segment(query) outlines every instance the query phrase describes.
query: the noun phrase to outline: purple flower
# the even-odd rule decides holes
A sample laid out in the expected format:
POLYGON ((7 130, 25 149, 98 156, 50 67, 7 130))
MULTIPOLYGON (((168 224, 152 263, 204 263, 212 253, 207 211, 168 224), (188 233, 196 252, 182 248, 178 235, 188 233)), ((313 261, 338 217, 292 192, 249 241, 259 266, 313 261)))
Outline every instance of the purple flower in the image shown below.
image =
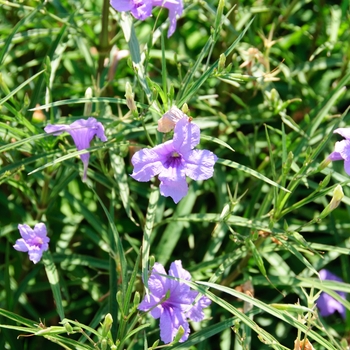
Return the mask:
POLYGON ((110 2, 112 7, 116 10, 120 12, 130 11, 131 13, 136 19, 143 20, 151 16, 152 10, 154 6, 158 6, 169 9, 169 16, 170 24, 168 32, 168 38, 173 34, 176 28, 177 16, 181 15, 183 11, 183 4, 182 0, 111 0, 110 2))
POLYGON ((17 239, 16 243, 13 247, 18 251, 24 252, 28 252, 29 258, 34 264, 38 263, 41 259, 42 255, 44 251, 48 250, 48 244, 50 240, 47 236, 47 232, 45 224, 39 223, 35 225, 34 229, 31 229, 28 225, 24 224, 19 224, 18 228, 22 237, 21 239, 17 239))
MULTIPOLYGON (((324 292, 322 292, 319 297, 317 301, 317 306, 319 309, 321 316, 325 317, 329 316, 338 311, 342 318, 345 319, 346 315, 346 310, 344 306, 340 302, 336 300, 328 294, 324 292)), ((325 269, 322 269, 319 273, 321 280, 327 280, 334 281, 343 282, 343 280, 325 269)), ((344 299, 346 299, 346 292, 336 291, 344 299)))
POLYGON ((170 23, 167 36, 168 38, 175 32, 177 21, 177 16, 181 16, 181 15, 183 11, 183 4, 182 0, 153 0, 152 2, 153 6, 158 6, 169 9, 169 17, 170 23))
POLYGON ((121 12, 130 11, 135 18, 140 20, 144 20, 149 17, 151 16, 152 8, 152 0, 111 0, 110 2, 112 7, 117 11, 121 12))
POLYGON ((131 160, 134 167, 134 171, 131 175, 135 180, 143 182, 149 181, 154 176, 159 175, 160 185, 160 193, 164 196, 170 196, 176 204, 188 193, 188 185, 186 181, 186 175, 194 180, 204 180, 213 177, 214 165, 217 159, 216 155, 207 150, 202 150, 192 149, 200 142, 200 129, 196 124, 189 122, 187 118, 182 118, 176 124, 174 131, 174 138, 151 149, 143 149, 135 153, 131 160))
MULTIPOLYGON (((47 125, 44 129, 46 133, 51 133, 55 136, 59 135, 63 132, 67 132, 71 135, 76 146, 78 150, 86 149, 90 147, 90 143, 95 135, 103 142, 108 141, 104 133, 104 129, 103 125, 94 118, 91 117, 86 120, 82 119, 76 121, 69 125, 60 124, 54 125, 47 125)), ((87 180, 87 170, 90 156, 89 152, 85 154, 81 154, 80 157, 83 163, 84 167, 83 181, 87 180)))
MULTIPOLYGON (((207 297, 203 296, 193 305, 198 293, 190 289, 188 285, 180 281, 167 278, 164 267, 159 263, 155 263, 148 281, 150 294, 146 294, 143 300, 138 307, 139 310, 145 311, 149 311, 152 317, 156 319, 160 318, 160 338, 166 344, 172 342, 181 325, 185 332, 179 342, 182 342, 188 339, 190 331, 188 320, 199 322, 204 318, 203 308, 208 306, 212 303, 207 297)), ((170 276, 189 281, 191 280, 191 275, 187 270, 183 269, 181 261, 177 260, 171 264, 169 271, 170 276)))
POLYGON ((350 128, 339 128, 334 130, 334 133, 338 133, 339 134, 345 138, 345 140, 339 141, 335 143, 335 150, 328 157, 329 160, 334 161, 340 160, 344 160, 344 168, 347 174, 350 175, 350 128))

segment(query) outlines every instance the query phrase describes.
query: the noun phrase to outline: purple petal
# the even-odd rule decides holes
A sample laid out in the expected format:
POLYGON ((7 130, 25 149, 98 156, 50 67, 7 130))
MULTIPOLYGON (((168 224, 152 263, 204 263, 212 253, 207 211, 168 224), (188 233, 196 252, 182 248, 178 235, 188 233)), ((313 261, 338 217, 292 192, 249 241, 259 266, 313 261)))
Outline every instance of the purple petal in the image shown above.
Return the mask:
POLYGON ((335 152, 339 153, 344 160, 350 160, 350 140, 344 140, 336 142, 335 147, 335 152))
POLYGON ((185 168, 186 175, 195 180, 204 180, 209 178, 213 176, 214 169, 214 165, 218 158, 215 154, 207 150, 192 150, 192 152, 188 154, 186 161, 185 168))
POLYGON ((163 169, 163 165, 160 155, 152 149, 142 149, 135 153, 132 158, 131 161, 134 167, 133 173, 131 175, 136 181, 146 182, 156 175, 158 175, 163 169))
POLYGON ((41 223, 39 223, 35 225, 34 230, 35 235, 40 236, 38 237, 44 238, 49 240, 49 238, 47 236, 47 230, 45 224, 41 223))
POLYGON ((174 277, 190 281, 191 280, 191 276, 189 272, 187 270, 183 269, 181 260, 177 260, 170 264, 169 275, 174 277))
POLYGON ((160 317, 163 311, 163 307, 160 303, 160 299, 153 296, 154 295, 146 294, 144 298, 140 304, 139 303, 138 309, 146 312, 150 311, 152 317, 156 319, 160 317))
POLYGON ((137 19, 142 21, 146 19, 151 16, 152 12, 152 5, 151 0, 143 0, 143 4, 141 6, 137 5, 131 10, 132 15, 137 19))
POLYGON ((343 319, 345 319, 346 315, 346 311, 344 306, 339 302, 323 291, 317 301, 317 306, 319 309, 321 316, 326 317, 331 315, 337 311, 339 312, 343 319))
POLYGON ((34 234, 34 232, 32 228, 31 228, 26 224, 20 224, 19 223, 18 228, 23 239, 26 240, 30 239, 34 234))
POLYGON ((181 118, 176 124, 174 129, 174 133, 173 142, 175 150, 184 156, 191 151, 194 147, 198 145, 200 140, 200 131, 199 127, 195 124, 191 122, 186 118, 181 118))
POLYGON ((133 1, 131 0, 111 0, 110 3, 113 8, 117 11, 121 12, 130 11, 133 7, 133 1))
POLYGON ((193 321, 198 322, 204 319, 204 314, 203 309, 207 307, 211 304, 211 300, 205 296, 202 296, 193 306, 190 310, 186 313, 187 317, 193 321))
POLYGON ((45 132, 48 133, 52 134, 55 136, 57 136, 64 132, 68 131, 70 127, 71 126, 63 124, 59 125, 54 125, 48 124, 44 129, 45 132))
POLYGON ((188 186, 185 177, 184 177, 174 181, 166 179, 168 178, 164 178, 161 180, 160 187, 160 192, 163 196, 167 197, 169 196, 173 199, 176 204, 187 194, 188 190, 188 186))
POLYGON ((163 309, 164 310, 160 318, 160 337, 162 341, 166 344, 172 342, 179 329, 180 325, 184 328, 185 332, 183 336, 180 340, 180 342, 187 340, 190 332, 189 325, 184 316, 179 310, 171 308, 172 307, 168 307, 163 309))
POLYGON ((104 129, 103 125, 94 118, 88 118, 87 120, 81 119, 76 121, 71 124, 69 130, 67 130, 71 135, 78 150, 86 149, 90 147, 90 143, 95 135, 102 141, 108 141, 104 133, 104 129))
POLYGON ((167 1, 161 0, 153 0, 153 5, 156 6, 160 6, 168 9, 169 11, 169 17, 170 23, 168 32, 167 36, 168 38, 174 33, 176 28, 177 16, 181 15, 183 11, 183 4, 182 0, 165 0, 167 1))
POLYGON ((346 160, 345 162, 344 160, 344 167, 345 171, 349 176, 350 174, 350 160, 346 160))
POLYGON ((24 239, 23 238, 21 239, 17 239, 15 245, 13 246, 17 251, 26 252, 30 249, 29 248, 24 239))
POLYGON ((345 138, 349 140, 350 140, 350 128, 338 128, 333 131, 333 133, 337 133, 344 137, 345 138))
POLYGON ((164 276, 160 276, 162 275, 166 275, 166 272, 163 266, 159 263, 155 263, 153 267, 152 272, 149 278, 148 282, 149 290, 150 288, 150 293, 159 298, 164 298, 169 288, 168 283, 169 285, 169 279, 164 276))
POLYGON ((339 152, 335 152, 335 151, 331 153, 328 157, 329 160, 334 161, 343 160, 343 159, 340 153, 339 152))
POLYGON ((42 258, 43 250, 39 248, 34 246, 35 247, 30 247, 29 252, 28 250, 29 258, 34 264, 38 263, 41 259, 42 258))

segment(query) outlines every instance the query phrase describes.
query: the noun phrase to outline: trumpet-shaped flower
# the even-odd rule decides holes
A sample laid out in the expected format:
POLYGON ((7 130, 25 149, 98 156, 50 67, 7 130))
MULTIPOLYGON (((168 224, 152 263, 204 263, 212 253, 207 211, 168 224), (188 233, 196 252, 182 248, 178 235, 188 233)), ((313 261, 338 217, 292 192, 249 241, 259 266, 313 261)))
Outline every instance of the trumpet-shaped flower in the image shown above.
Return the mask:
MULTIPOLYGON (((149 291, 150 293, 146 295, 138 307, 139 310, 145 311, 149 311, 152 317, 156 319, 160 318, 160 335, 161 339, 164 343, 168 343, 172 342, 179 329, 180 325, 184 329, 184 333, 180 340, 182 342, 188 339, 190 331, 188 320, 198 322, 204 319, 203 309, 212 303, 207 297, 203 296, 194 304, 199 292, 191 290, 187 284, 181 281, 172 279, 166 277, 166 273, 164 267, 159 263, 155 263, 148 281, 149 291)), ((169 271, 169 276, 175 277, 183 280, 190 281, 191 277, 190 273, 182 267, 181 261, 177 260, 171 264, 169 271)))
MULTIPOLYGON (((346 315, 346 310, 344 306, 340 302, 336 300, 328 294, 324 292, 322 292, 319 297, 317 301, 317 306, 319 309, 321 316, 325 317, 329 316, 338 311, 342 318, 345 319, 346 315)), ((328 280, 332 281, 343 282, 343 280, 337 276, 325 269, 322 269, 319 273, 321 280, 328 280)), ((346 299, 346 292, 336 291, 342 298, 346 299)))
POLYGON ((339 128, 334 130, 334 133, 338 133, 339 134, 345 138, 345 140, 342 140, 335 143, 335 147, 334 152, 331 153, 328 157, 329 160, 334 161, 340 160, 344 160, 344 168, 347 174, 350 175, 350 128, 339 128))
POLYGON ((27 224, 19 224, 18 228, 22 237, 22 238, 16 240, 16 244, 12 247, 18 251, 24 252, 28 252, 29 258, 34 264, 38 263, 41 259, 44 251, 48 250, 48 244, 50 240, 47 236, 47 232, 45 224, 39 223, 35 225, 34 229, 30 228, 27 224))
MULTIPOLYGON (((86 120, 82 119, 76 121, 69 125, 60 124, 54 125, 49 125, 44 128, 45 132, 53 134, 55 136, 59 135, 64 132, 68 132, 72 137, 75 144, 78 150, 86 149, 90 147, 90 143, 95 135, 103 142, 107 141, 104 131, 103 125, 94 118, 91 117, 86 120)), ((87 154, 81 154, 80 157, 83 163, 84 167, 83 181, 87 180, 87 170, 89 162, 90 154, 86 153, 87 154)))
POLYGON ((169 19, 170 23, 167 36, 168 38, 175 32, 177 23, 177 17, 182 15, 183 9, 183 4, 182 0, 153 0, 152 2, 153 6, 159 6, 168 9, 169 13, 169 19))
POLYGON ((144 20, 149 17, 151 16, 152 8, 152 0, 111 0, 110 2, 112 7, 119 12, 125 12, 130 11, 133 16, 137 19, 140 20, 144 20))
POLYGON ((151 16, 153 7, 156 6, 162 7, 168 9, 169 13, 169 18, 170 22, 169 29, 167 34, 168 38, 173 34, 176 28, 177 17, 182 15, 183 9, 183 4, 182 0, 111 0, 110 2, 112 7, 116 10, 120 12, 126 12, 130 11, 131 13, 136 19, 143 20, 151 16))
POLYGON ((176 204, 188 193, 188 185, 186 181, 186 175, 194 180, 204 180, 213 177, 214 165, 217 160, 216 155, 207 150, 202 150, 192 149, 200 142, 200 128, 195 124, 188 121, 188 118, 182 118, 176 124, 174 131, 174 138, 151 149, 143 149, 135 153, 131 160, 134 167, 134 171, 131 175, 135 180, 143 182, 151 181, 149 180, 157 174, 160 181, 160 193, 164 196, 170 196, 176 204))

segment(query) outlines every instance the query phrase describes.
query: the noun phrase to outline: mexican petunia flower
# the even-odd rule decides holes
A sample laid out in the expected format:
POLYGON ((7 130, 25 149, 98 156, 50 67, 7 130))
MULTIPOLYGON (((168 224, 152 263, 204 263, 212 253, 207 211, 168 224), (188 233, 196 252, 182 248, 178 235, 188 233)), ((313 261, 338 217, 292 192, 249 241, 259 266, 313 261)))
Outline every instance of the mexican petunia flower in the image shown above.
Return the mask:
POLYGON ((152 10, 152 0, 111 0, 110 2, 112 7, 117 11, 120 12, 126 12, 130 11, 133 16, 137 19, 140 20, 144 20, 149 17, 151 16, 152 10))
MULTIPOLYGON (((199 293, 190 289, 188 285, 181 281, 170 279, 166 277, 166 273, 164 267, 159 263, 155 263, 148 281, 149 291, 150 293, 146 295, 138 307, 139 310, 145 311, 149 311, 152 317, 156 319, 160 318, 160 338, 166 344, 172 342, 178 331, 180 326, 184 329, 184 333, 180 340, 182 342, 187 340, 190 332, 188 320, 198 322, 204 319, 204 315, 203 308, 208 307, 212 302, 205 296, 201 296, 199 300, 195 303, 194 302, 199 293)), ((175 277, 183 280, 190 281, 191 277, 190 273, 182 267, 181 261, 177 260, 171 264, 169 271, 169 276, 175 277)))
POLYGON ((331 153, 328 157, 329 160, 334 161, 340 160, 344 160, 344 168, 347 174, 350 175, 350 128, 339 128, 334 130, 334 133, 338 133, 339 134, 345 138, 345 140, 342 140, 335 143, 335 147, 334 152, 331 153))
POLYGON ((187 119, 189 118, 182 118, 176 124, 174 130, 174 138, 151 149, 142 149, 134 154, 131 160, 134 167, 134 172, 130 175, 136 180, 142 182, 150 181, 151 178, 157 175, 160 181, 160 193, 164 196, 170 196, 176 204, 188 193, 188 185, 186 181, 186 175, 194 180, 204 180, 213 177, 214 165, 218 158, 215 154, 207 150, 192 149, 200 142, 200 130, 198 126, 187 119))
MULTIPOLYGON (((317 301, 317 306, 319 309, 321 316, 325 317, 329 316, 338 311, 342 318, 345 319, 346 315, 346 310, 344 306, 340 302, 336 300, 328 294, 324 292, 322 292, 319 297, 317 301)), ((337 276, 325 269, 322 269, 319 273, 321 280, 328 280, 332 281, 343 282, 343 280, 337 276)), ((346 292, 336 291, 342 298, 346 299, 346 292)))
MULTIPOLYGON (((55 136, 57 136, 64 132, 68 132, 72 137, 75 144, 78 150, 86 149, 90 147, 90 143, 95 135, 103 142, 107 141, 107 137, 105 136, 104 129, 103 125, 94 118, 91 117, 86 120, 82 119, 78 120, 69 125, 60 124, 54 125, 47 125, 44 129, 46 133, 51 133, 55 136)), ((80 157, 83 163, 84 167, 83 181, 87 180, 87 170, 89 162, 90 154, 86 153, 87 154, 81 154, 80 157)))
POLYGON ((175 32, 177 21, 177 17, 182 15, 183 9, 183 4, 182 0, 111 0, 110 2, 112 7, 116 10, 120 12, 130 12, 136 19, 140 20, 144 20, 151 16, 153 7, 156 6, 162 7, 168 9, 169 13, 169 19, 170 23, 167 36, 169 37, 175 32))
POLYGON ((45 224, 41 223, 35 225, 34 230, 25 224, 19 224, 18 228, 22 237, 22 238, 16 240, 16 244, 12 247, 18 251, 24 252, 28 252, 29 258, 34 264, 38 263, 41 259, 44 251, 48 250, 48 244, 50 240, 47 236, 47 230, 45 224))
POLYGON ((153 0, 152 2, 153 6, 159 6, 168 9, 169 13, 169 15, 168 13, 170 23, 167 36, 169 38, 175 32, 177 23, 177 17, 181 16, 183 11, 183 4, 182 0, 153 0))

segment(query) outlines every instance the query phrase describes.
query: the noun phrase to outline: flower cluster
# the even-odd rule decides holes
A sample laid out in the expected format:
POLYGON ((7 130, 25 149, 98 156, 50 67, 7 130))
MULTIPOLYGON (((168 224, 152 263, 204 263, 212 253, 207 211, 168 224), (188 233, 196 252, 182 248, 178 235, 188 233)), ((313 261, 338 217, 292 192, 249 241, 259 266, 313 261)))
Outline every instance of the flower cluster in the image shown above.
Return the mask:
POLYGON ((191 290, 189 286, 180 280, 191 281, 191 277, 190 273, 182 267, 181 261, 177 260, 171 264, 168 275, 180 279, 178 280, 168 278, 164 268, 160 263, 155 263, 148 281, 148 284, 150 293, 146 295, 138 307, 139 310, 150 312, 151 316, 156 319, 160 318, 160 335, 161 339, 164 343, 168 343, 172 342, 178 331, 180 326, 184 329, 184 333, 180 340, 182 342, 188 339, 190 331, 188 320, 198 322, 204 319, 204 314, 203 309, 209 306, 211 302, 207 297, 201 296, 197 301, 198 292, 191 290))
POLYGON ((116 10, 120 12, 130 12, 137 19, 142 21, 151 16, 153 7, 157 6, 168 9, 169 13, 170 26, 167 34, 168 38, 175 32, 177 20, 177 17, 182 15, 183 9, 183 5, 182 0, 111 0, 111 6, 116 10))
MULTIPOLYGON (((340 302, 336 300, 328 294, 324 292, 322 292, 319 297, 316 304, 320 312, 321 316, 326 317, 334 314, 337 310, 344 320, 346 316, 346 310, 344 306, 340 302)), ((325 269, 322 269, 319 273, 321 280, 328 280, 332 281, 343 282, 343 280, 337 276, 325 269)), ((346 299, 346 292, 336 291, 344 299, 346 299)))
POLYGON ((187 116, 178 120, 175 126, 173 139, 159 145, 151 149, 142 149, 134 154, 131 160, 134 167, 134 171, 131 175, 136 181, 146 182, 157 175, 160 181, 160 193, 164 196, 170 196, 176 204, 188 193, 188 185, 186 181, 186 175, 194 180, 206 180, 213 176, 214 165, 218 158, 212 151, 193 149, 199 144, 200 138, 200 130, 198 126, 190 121, 187 116))
MULTIPOLYGON (((52 125, 47 125, 44 129, 46 133, 50 133, 55 136, 59 135, 64 132, 68 132, 72 137, 75 144, 78 150, 82 150, 86 149, 90 147, 90 143, 95 135, 103 142, 107 141, 104 131, 103 125, 94 118, 91 117, 86 120, 82 119, 76 121, 69 125, 62 124, 52 125)), ((88 153, 79 155, 82 161, 84 166, 83 181, 86 181, 87 177, 87 170, 89 162, 90 154, 88 153)))
POLYGON ((17 239, 13 247, 18 251, 24 252, 28 252, 29 258, 34 264, 38 263, 41 259, 44 251, 48 250, 48 244, 50 240, 47 236, 47 230, 45 224, 39 223, 35 225, 34 229, 30 228, 27 224, 19 224, 18 228, 22 237, 23 238, 17 239))

